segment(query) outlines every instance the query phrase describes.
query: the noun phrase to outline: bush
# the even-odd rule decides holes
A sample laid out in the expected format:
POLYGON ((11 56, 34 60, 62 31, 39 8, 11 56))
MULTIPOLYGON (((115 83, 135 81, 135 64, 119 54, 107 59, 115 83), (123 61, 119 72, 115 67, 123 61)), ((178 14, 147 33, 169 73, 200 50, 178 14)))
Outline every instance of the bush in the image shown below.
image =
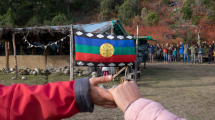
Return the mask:
POLYGON ((52 25, 52 21, 46 20, 44 20, 43 23, 44 26, 51 26, 52 25))
POLYGON ((147 15, 147 10, 144 6, 141 11, 141 18, 144 19, 147 15))
POLYGON ((39 26, 40 24, 38 18, 38 16, 33 16, 33 18, 32 18, 27 22, 26 26, 39 26))
POLYGON ((146 17, 145 18, 145 22, 149 25, 157 24, 159 21, 159 17, 158 12, 150 10, 149 11, 146 17))
POLYGON ((164 4, 168 4, 170 0, 162 0, 163 5, 164 4))
POLYGON ((187 5, 186 4, 183 8, 182 6, 181 13, 183 13, 185 15, 183 16, 185 20, 190 20, 192 16, 193 11, 191 7, 187 5))
POLYGON ((68 20, 64 14, 60 14, 56 16, 52 19, 52 25, 64 25, 68 23, 68 20))
POLYGON ((2 16, 0 16, 0 27, 12 27, 14 24, 14 22, 13 16, 12 12, 10 7, 7 12, 7 13, 2 16))
POLYGON ((209 9, 207 11, 207 17, 209 18, 213 18, 214 16, 214 11, 209 9))
POLYGON ((123 23, 127 25, 129 22, 130 18, 136 15, 137 13, 138 15, 138 9, 137 5, 138 6, 140 2, 140 0, 126 0, 118 9, 118 19, 123 23))

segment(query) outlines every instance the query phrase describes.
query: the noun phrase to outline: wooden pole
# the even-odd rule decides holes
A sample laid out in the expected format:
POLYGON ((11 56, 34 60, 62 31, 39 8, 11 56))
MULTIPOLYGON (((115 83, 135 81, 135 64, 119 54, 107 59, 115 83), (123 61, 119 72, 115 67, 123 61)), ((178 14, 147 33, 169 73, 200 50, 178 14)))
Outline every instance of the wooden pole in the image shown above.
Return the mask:
POLYGON ((200 34, 201 26, 200 26, 198 34, 198 42, 200 46, 200 34))
POLYGON ((17 69, 17 64, 16 51, 15 38, 15 34, 13 34, 13 41, 14 55, 14 59, 15 69, 15 73, 17 79, 18 77, 18 75, 17 72, 18 74, 17 69))
POLYGON ((70 80, 74 80, 74 58, 73 60, 74 56, 73 53, 74 55, 74 50, 73 49, 74 47, 73 40, 74 42, 73 37, 73 25, 71 25, 71 29, 70 40, 70 80))
POLYGON ((137 25, 137 32, 136 43, 136 47, 135 45, 136 49, 135 60, 135 82, 137 82, 137 66, 138 68, 137 60, 138 56, 137 58, 138 54, 138 31, 139 29, 137 25))
POLYGON ((6 62, 6 68, 9 68, 9 51, 8 47, 9 49, 8 42, 7 40, 5 43, 5 48, 6 62))
MULTIPOLYGON (((113 35, 113 23, 111 23, 111 35, 113 35)), ((114 74, 113 73, 112 69, 114 68, 110 67, 111 71, 111 74, 110 75, 114 74)))

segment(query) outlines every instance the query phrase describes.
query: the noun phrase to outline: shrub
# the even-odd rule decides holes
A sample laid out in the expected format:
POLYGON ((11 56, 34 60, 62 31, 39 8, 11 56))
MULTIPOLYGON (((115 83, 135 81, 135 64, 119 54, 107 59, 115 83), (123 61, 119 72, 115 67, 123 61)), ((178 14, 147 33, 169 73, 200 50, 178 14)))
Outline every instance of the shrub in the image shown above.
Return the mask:
POLYGON ((32 18, 27 22, 26 26, 39 26, 40 24, 38 18, 38 16, 33 16, 33 18, 32 18))
POLYGON ((127 24, 129 23, 130 18, 136 15, 137 13, 138 15, 138 6, 137 8, 138 4, 139 6, 140 0, 126 0, 118 9, 118 18, 122 23, 127 24))
POLYGON ((7 13, 2 16, 0 16, 0 27, 12 27, 14 24, 13 14, 11 10, 11 8, 9 8, 7 12, 7 13))
POLYGON ((68 21, 65 15, 64 14, 60 14, 56 16, 52 19, 52 25, 63 25, 68 21))
POLYGON ((163 5, 164 4, 168 4, 170 0, 162 0, 163 5))
POLYGON ((193 11, 191 7, 187 5, 186 5, 182 7, 181 12, 182 13, 185 15, 183 16, 185 20, 190 20, 192 16, 193 11))
POLYGON ((149 25, 157 24, 159 21, 159 17, 158 12, 150 10, 149 11, 146 17, 145 18, 145 22, 149 25))

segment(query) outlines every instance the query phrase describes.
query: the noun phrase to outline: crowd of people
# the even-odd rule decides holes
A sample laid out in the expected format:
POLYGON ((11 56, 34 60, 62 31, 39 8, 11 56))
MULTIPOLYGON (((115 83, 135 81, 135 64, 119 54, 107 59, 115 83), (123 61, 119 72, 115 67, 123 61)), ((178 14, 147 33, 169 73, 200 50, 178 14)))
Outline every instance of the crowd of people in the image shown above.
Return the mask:
POLYGON ((215 54, 214 47, 214 40, 213 43, 208 45, 205 40, 204 43, 203 41, 201 46, 201 44, 197 42, 197 44, 192 44, 189 48, 188 44, 183 44, 181 41, 179 46, 178 43, 176 47, 173 47, 173 45, 169 45, 168 43, 165 45, 156 43, 156 46, 151 45, 150 46, 148 42, 149 60, 149 62, 152 63, 154 62, 154 58, 155 48, 156 50, 156 54, 157 62, 160 63, 162 62, 162 56, 164 59, 164 63, 170 63, 175 62, 188 63, 190 62, 189 57, 189 49, 190 51, 192 65, 194 63, 196 63, 196 53, 198 53, 198 57, 197 62, 200 64, 204 63, 203 62, 203 48, 205 47, 209 48, 207 50, 208 60, 208 64, 213 64, 213 62, 212 60, 214 56, 214 63, 215 61, 215 57, 214 52, 215 54))

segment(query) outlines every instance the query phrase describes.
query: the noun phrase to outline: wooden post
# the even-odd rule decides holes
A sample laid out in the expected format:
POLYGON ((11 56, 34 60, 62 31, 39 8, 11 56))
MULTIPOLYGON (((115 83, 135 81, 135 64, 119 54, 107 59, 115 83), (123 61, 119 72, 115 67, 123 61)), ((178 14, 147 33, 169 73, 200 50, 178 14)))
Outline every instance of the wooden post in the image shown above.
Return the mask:
POLYGON ((138 65, 137 62, 138 56, 137 58, 138 54, 138 31, 139 29, 137 25, 137 32, 136 43, 136 47, 135 45, 136 49, 135 60, 135 83, 137 80, 137 69, 138 65))
MULTIPOLYGON (((111 20, 111 35, 115 34, 113 32, 113 22, 111 20)), ((114 68, 110 67, 111 71, 111 74, 110 75, 114 74, 113 73, 112 69, 114 68)))
MULTIPOLYGON (((73 37, 73 25, 71 25, 71 29, 70 40, 70 80, 74 80, 74 59, 73 59, 74 57, 73 52, 74 54, 74 50, 73 49, 74 47, 73 40, 74 42, 73 37)), ((61 45, 61 44, 60 43, 60 45, 61 45)), ((60 48, 61 48, 61 47, 60 46, 60 48)))
POLYGON ((15 68, 15 72, 16 78, 18 78, 17 65, 16 51, 15 37, 15 34, 13 34, 13 41, 14 55, 14 60, 15 68))
POLYGON ((7 40, 5 43, 5 48, 6 62, 6 68, 9 68, 9 51, 8 47, 9 49, 8 42, 7 40))
POLYGON ((198 34, 198 42, 200 46, 200 36, 201 32, 200 34, 201 27, 202 26, 200 26, 198 34))

